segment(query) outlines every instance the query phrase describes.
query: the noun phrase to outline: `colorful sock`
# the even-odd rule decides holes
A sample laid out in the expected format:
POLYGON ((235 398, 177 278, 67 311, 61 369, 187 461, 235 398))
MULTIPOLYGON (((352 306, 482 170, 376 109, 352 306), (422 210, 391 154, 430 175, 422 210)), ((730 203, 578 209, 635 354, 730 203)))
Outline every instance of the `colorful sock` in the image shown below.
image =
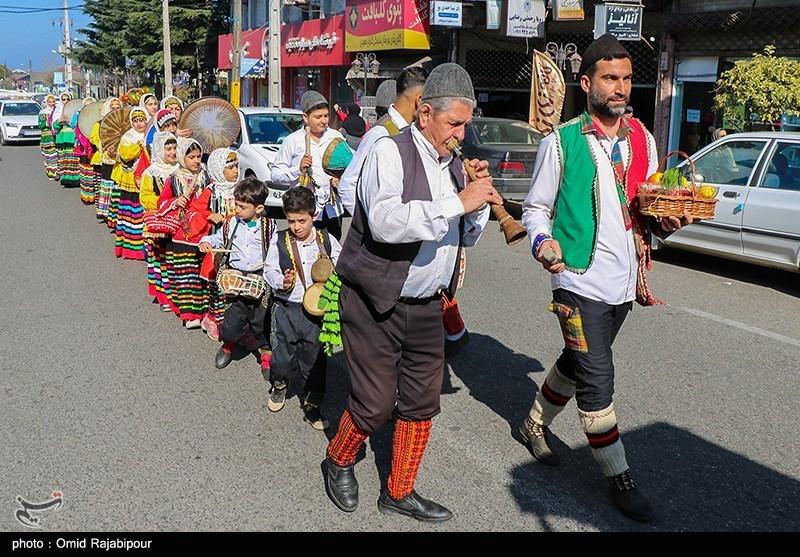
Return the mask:
POLYGON ((401 499, 409 495, 412 491, 430 435, 432 424, 431 420, 415 421, 409 421, 398 419, 395 422, 391 471, 387 484, 387 489, 392 498, 401 499))
POLYGON ((613 403, 603 410, 592 412, 585 412, 578 409, 578 414, 594 458, 600 464, 603 474, 607 477, 614 477, 629 469, 626 459, 624 447, 620 438, 613 403))
POLYGON ((259 349, 261 365, 262 370, 270 368, 271 354, 272 354, 271 350, 263 349, 259 349))
POLYGON ((465 330, 465 326, 459 310, 457 301, 454 296, 451 300, 445 293, 442 293, 443 303, 443 322, 449 340, 456 340, 462 336, 465 330))
POLYGON ((230 354, 233 351, 234 343, 230 342, 223 342, 222 347, 223 351, 230 354))
POLYGON ((560 413, 575 393, 576 387, 575 382, 568 379, 558 370, 557 366, 553 365, 535 398, 534 404, 529 414, 529 418, 526 423, 531 421, 541 426, 550 426, 555 417, 560 413))
POLYGON ((369 434, 358 428, 353 421, 349 410, 345 409, 340 420, 338 431, 330 443, 327 450, 327 455, 339 466, 345 466, 354 463, 358 452, 369 434))

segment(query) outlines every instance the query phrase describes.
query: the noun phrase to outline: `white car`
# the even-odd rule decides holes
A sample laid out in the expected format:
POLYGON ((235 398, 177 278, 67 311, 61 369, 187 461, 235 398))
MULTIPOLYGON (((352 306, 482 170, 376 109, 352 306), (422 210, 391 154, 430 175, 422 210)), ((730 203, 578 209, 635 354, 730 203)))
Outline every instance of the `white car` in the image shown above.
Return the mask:
POLYGON ((304 123, 301 110, 286 108, 242 107, 237 109, 240 117, 241 130, 240 135, 232 146, 238 152, 240 177, 254 176, 269 185, 269 193, 266 203, 267 207, 282 207, 281 199, 288 187, 274 185, 271 180, 271 167, 280 145, 286 136, 303 126, 304 123))
POLYGON ((38 126, 38 115, 42 108, 35 100, 16 100, 6 99, 0 101, 0 142, 4 145, 13 142, 40 142, 41 132, 38 126))

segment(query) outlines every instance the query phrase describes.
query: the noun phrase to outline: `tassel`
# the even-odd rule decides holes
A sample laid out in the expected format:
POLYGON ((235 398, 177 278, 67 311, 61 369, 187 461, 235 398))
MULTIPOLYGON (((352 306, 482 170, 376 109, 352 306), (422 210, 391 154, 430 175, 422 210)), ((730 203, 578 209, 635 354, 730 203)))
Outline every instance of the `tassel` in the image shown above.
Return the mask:
POLYGON ((319 339, 323 346, 323 350, 326 355, 331 357, 336 346, 342 346, 340 318, 338 300, 341 282, 334 271, 325 284, 318 303, 318 308, 324 311, 319 339))

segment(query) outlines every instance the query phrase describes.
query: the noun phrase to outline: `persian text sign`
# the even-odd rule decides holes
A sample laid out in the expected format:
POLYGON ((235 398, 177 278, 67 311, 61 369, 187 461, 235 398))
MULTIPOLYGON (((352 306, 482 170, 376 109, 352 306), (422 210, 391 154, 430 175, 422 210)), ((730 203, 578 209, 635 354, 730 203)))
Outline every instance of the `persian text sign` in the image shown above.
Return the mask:
POLYGON ((345 48, 347 52, 374 50, 409 49, 430 50, 430 24, 429 20, 430 6, 429 0, 348 0, 346 10, 346 23, 345 48))
POLYGON ((504 13, 502 33, 507 36, 512 37, 539 38, 544 37, 545 7, 545 0, 507 0, 504 4, 504 13))
POLYGON ((321 19, 314 19, 295 24, 286 24, 281 27, 281 67, 336 66, 346 65, 350 63, 350 56, 345 52, 343 39, 345 23, 345 17, 340 15, 321 19))
POLYGON ((462 25, 462 2, 433 0, 432 4, 431 15, 431 25, 458 27, 462 25))
POLYGON ((603 34, 608 33, 613 34, 619 41, 640 41, 641 33, 643 6, 639 4, 632 5, 620 4, 610 4, 597 4, 595 7, 595 28, 594 35, 596 39, 603 34))
POLYGON ((585 16, 583 4, 583 0, 554 0, 553 5, 553 21, 576 20, 583 20, 585 16))

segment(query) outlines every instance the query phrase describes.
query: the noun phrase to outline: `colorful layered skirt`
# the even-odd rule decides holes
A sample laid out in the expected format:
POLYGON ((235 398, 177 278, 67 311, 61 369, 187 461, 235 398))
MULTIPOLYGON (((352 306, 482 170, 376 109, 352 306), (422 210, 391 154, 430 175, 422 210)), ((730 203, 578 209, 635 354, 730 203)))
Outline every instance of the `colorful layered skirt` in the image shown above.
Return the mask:
POLYGON ((169 285, 169 304, 173 310, 183 321, 187 321, 196 319, 201 320, 208 309, 209 301, 209 293, 208 282, 200 277, 200 266, 203 255, 196 246, 170 241, 166 245, 166 255, 167 277, 169 285))

